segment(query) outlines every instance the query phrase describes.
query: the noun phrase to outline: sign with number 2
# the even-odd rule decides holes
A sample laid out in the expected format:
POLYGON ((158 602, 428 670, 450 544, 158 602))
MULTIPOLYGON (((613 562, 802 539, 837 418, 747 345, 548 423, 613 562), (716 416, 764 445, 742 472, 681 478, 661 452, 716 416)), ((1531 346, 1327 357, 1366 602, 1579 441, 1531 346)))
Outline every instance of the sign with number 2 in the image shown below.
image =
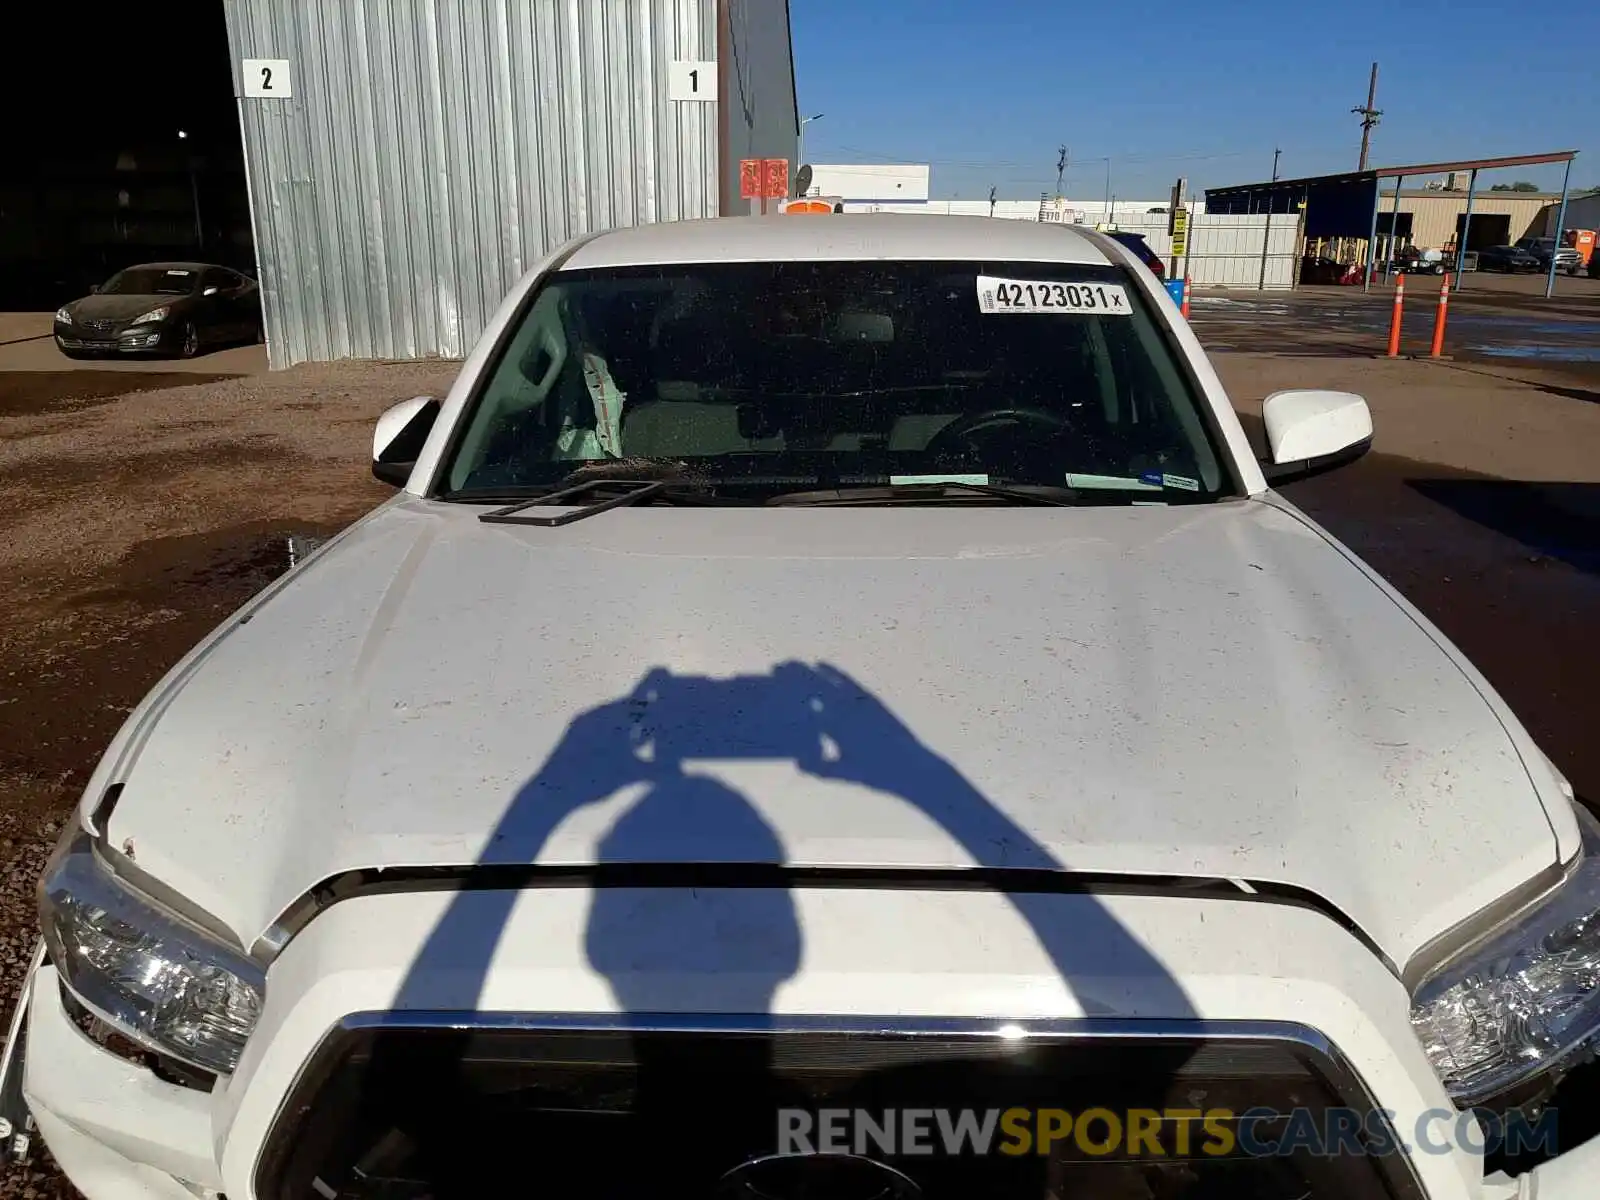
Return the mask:
POLYGON ((241 64, 241 78, 243 95, 247 98, 288 99, 292 97, 292 90, 289 61, 278 59, 244 59, 241 64))

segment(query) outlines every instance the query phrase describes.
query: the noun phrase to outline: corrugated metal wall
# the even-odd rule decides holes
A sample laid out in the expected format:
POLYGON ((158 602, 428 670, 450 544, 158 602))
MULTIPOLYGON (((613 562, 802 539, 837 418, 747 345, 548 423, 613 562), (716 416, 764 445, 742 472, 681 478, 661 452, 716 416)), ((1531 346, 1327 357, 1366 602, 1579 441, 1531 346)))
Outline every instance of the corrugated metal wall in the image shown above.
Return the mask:
MULTIPOLYGON (((1187 265, 1179 263, 1194 284, 1238 288, 1288 289, 1294 287, 1298 278, 1300 219, 1298 214, 1279 213, 1247 215, 1205 214, 1193 219, 1190 228, 1187 265)), ((1154 251, 1166 258, 1172 245, 1164 224, 1148 228, 1124 226, 1145 234, 1154 251)))
MULTIPOLYGON (((1192 206, 1187 260, 1180 258, 1179 271, 1197 285, 1273 290, 1294 288, 1298 274, 1301 223, 1298 214, 1229 214, 1195 213, 1192 206)), ((1141 235, 1157 256, 1169 261, 1172 241, 1167 229, 1167 215, 1142 211, 1156 204, 1130 201, 1127 209, 1115 208, 1117 229, 1141 235)), ((924 204, 858 206, 886 213, 925 213, 978 216, 989 214, 988 201, 934 201, 924 204)), ((1039 203, 1023 201, 998 201, 993 215, 998 219, 1038 220, 1039 203)), ((1068 201, 1068 211, 1086 211, 1086 224, 1090 229, 1105 213, 1105 203, 1068 201)))
MULTIPOLYGON (((1564 223, 1565 229, 1582 229, 1593 230, 1600 229, 1600 192, 1569 198, 1564 223)), ((1540 236, 1553 236, 1558 214, 1559 205, 1551 204, 1545 211, 1539 230, 1540 236)))
POLYGON ((718 208, 717 104, 667 101, 667 66, 673 59, 717 59, 716 0, 225 0, 237 95, 241 58, 284 58, 291 64, 291 100, 239 100, 272 365, 345 357, 400 358, 465 355, 514 281, 547 249, 590 228, 716 215, 718 208))

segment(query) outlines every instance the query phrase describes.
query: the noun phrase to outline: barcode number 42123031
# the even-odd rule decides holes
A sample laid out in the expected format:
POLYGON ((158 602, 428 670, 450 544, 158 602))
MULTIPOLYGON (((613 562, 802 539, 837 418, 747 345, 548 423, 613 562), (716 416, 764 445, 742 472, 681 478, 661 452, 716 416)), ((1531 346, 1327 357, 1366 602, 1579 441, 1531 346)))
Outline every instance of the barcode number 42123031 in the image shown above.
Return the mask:
POLYGON ((1131 310, 1125 290, 1121 285, 1092 283, 1071 283, 1031 280, 1012 280, 980 275, 977 279, 977 293, 981 311, 987 314, 1002 313, 1087 313, 1116 316, 1131 316, 1131 310))

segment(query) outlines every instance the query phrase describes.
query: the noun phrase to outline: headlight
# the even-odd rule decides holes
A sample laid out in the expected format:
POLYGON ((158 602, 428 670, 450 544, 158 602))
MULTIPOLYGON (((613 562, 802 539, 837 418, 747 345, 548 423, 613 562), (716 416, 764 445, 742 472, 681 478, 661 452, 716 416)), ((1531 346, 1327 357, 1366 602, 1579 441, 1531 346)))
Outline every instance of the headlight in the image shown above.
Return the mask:
POLYGON ((63 306, 57 310, 54 316, 54 320, 61 323, 72 324, 72 317, 67 307, 63 306))
POLYGON ((170 306, 161 306, 145 313, 133 319, 129 325, 136 325, 162 321, 170 314, 170 306))
POLYGON ((1412 998, 1411 1022, 1430 1060, 1458 1105, 1470 1106, 1579 1057, 1600 1030, 1600 826, 1583 807, 1576 808, 1582 835, 1582 855, 1561 885, 1543 900, 1443 966, 1421 984, 1412 998))
POLYGON ((264 991, 264 973, 259 966, 173 909, 132 889, 109 870, 88 833, 73 825, 63 837, 40 884, 41 923, 50 958, 66 986, 87 1008, 129 1037, 158 1052, 217 1074, 231 1073, 258 1018, 264 991))

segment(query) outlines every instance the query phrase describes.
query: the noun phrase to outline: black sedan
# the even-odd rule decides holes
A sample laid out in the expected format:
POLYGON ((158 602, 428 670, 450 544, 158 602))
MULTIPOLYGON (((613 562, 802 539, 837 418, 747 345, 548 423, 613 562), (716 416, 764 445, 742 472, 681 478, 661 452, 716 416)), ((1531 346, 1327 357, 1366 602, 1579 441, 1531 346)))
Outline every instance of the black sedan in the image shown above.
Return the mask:
POLYGON ((189 358, 212 346, 260 340, 262 317, 257 282, 231 269, 210 264, 177 262, 142 264, 119 271, 87 297, 68 303, 55 313, 54 334, 57 346, 67 357, 82 358, 98 355, 174 355, 189 358))
POLYGON ((1540 269, 1539 259, 1527 250, 1516 246, 1503 245, 1487 248, 1478 252, 1477 265, 1479 270, 1508 272, 1534 272, 1540 269))

